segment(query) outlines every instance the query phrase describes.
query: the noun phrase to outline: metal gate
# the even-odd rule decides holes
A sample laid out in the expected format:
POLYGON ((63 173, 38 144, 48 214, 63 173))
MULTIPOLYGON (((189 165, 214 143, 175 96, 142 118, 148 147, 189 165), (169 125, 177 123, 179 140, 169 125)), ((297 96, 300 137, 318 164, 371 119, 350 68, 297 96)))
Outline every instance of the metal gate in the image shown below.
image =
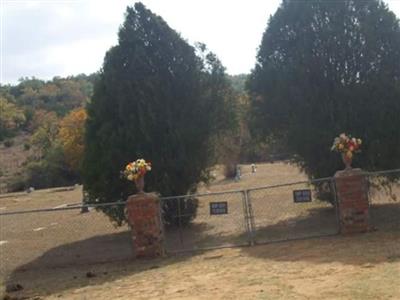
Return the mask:
POLYGON ((319 237, 338 234, 339 228, 336 200, 336 195, 333 182, 331 178, 327 178, 306 182, 298 182, 265 187, 247 190, 250 218, 252 243, 259 244, 278 241, 319 237))
MULTIPOLYGON (((339 230, 335 185, 333 177, 315 180, 290 183, 243 190, 161 198, 160 200, 163 210, 165 246, 168 253, 237 246, 259 244, 278 241, 318 237, 337 234, 339 230)), ((89 205, 91 209, 89 214, 80 214, 82 206, 24 211, 0 212, 0 237, 4 263, 12 269, 16 264, 28 266, 44 265, 53 266, 76 262, 91 262, 125 258, 131 255, 130 233, 128 227, 114 228, 107 218, 101 212, 96 210, 100 205, 89 205)), ((370 224, 378 230, 395 231, 400 230, 400 180, 394 181, 385 189, 381 189, 381 181, 391 177, 400 178, 400 169, 382 172, 365 173, 369 183, 370 201, 370 224)), ((124 209, 125 203, 100 204, 113 209, 124 209)))
POLYGON ((250 234, 251 230, 248 225, 247 208, 244 191, 234 191, 230 192, 211 193, 176 197, 161 198, 161 205, 164 211, 163 215, 165 244, 166 251, 171 253, 183 251, 218 248, 224 247, 245 245, 249 243, 250 234))
POLYGON ((161 203, 165 210, 163 218, 165 227, 165 245, 167 252, 173 253, 177 252, 235 246, 259 244, 278 241, 324 236, 337 234, 339 229, 336 200, 336 195, 332 178, 325 178, 318 180, 290 183, 238 191, 202 194, 186 196, 162 198, 161 203))
POLYGON ((366 173, 369 189, 369 210, 370 224, 373 229, 387 232, 400 230, 400 180, 389 180, 391 179, 400 178, 400 169, 393 169, 395 170, 390 170, 366 173))

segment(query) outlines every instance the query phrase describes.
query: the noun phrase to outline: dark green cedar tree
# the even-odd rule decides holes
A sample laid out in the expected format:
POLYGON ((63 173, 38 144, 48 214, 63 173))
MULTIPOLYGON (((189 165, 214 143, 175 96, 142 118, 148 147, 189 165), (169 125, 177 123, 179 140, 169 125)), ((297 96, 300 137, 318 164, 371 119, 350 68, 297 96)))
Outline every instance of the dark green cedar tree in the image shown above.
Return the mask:
MULTIPOLYGON (((152 163, 152 171, 145 175, 146 191, 154 191, 163 196, 184 195, 195 192, 198 183, 207 179, 209 167, 214 163, 214 148, 212 142, 219 132, 234 123, 235 117, 228 114, 234 110, 229 109, 227 95, 230 87, 223 67, 215 55, 207 51, 206 47, 200 43, 196 48, 190 45, 160 17, 153 13, 140 3, 136 3, 133 7, 127 7, 124 24, 120 27, 118 44, 110 49, 106 54, 99 78, 95 84, 93 97, 87 108, 88 116, 86 130, 86 147, 83 166, 84 189, 88 196, 86 201, 93 203, 124 201, 131 194, 135 192, 134 184, 120 177, 120 172, 127 163, 138 158, 143 158, 152 163)), ((197 206, 195 199, 173 200, 164 202, 164 217, 168 223, 187 223, 195 214, 197 206), (179 220, 174 217, 179 211, 187 217, 179 220)), ((124 217, 122 206, 102 209, 118 224, 123 223, 124 217)))
POLYGON ((336 170, 344 168, 339 155, 329 151, 334 138, 344 131, 363 140, 362 152, 355 156, 354 165, 369 170, 379 170, 400 168, 400 32, 399 21, 383 2, 375 0, 356 1, 352 0, 330 1, 319 0, 307 1, 284 0, 274 15, 270 18, 259 49, 256 63, 247 85, 251 98, 253 120, 252 127, 260 136, 271 136, 284 140, 292 153, 296 153, 295 162, 312 178, 332 176, 336 170))

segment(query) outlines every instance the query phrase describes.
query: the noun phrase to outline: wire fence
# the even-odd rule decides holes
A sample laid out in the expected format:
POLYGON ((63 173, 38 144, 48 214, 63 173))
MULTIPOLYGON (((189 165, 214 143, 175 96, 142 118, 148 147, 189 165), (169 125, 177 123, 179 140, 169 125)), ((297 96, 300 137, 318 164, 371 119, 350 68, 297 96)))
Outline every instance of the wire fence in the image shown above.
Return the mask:
MULTIPOLYGON (((245 190, 161 198, 160 203, 163 213, 165 249, 169 253, 235 246, 258 244, 287 240, 333 235, 338 233, 339 225, 334 178, 324 178, 318 180, 288 183, 245 190)), ((0 276, 14 276, 17 272, 25 270, 97 263, 131 259, 133 255, 130 231, 127 225, 116 227, 100 209, 104 207, 108 209, 124 211, 125 202, 96 205, 77 205, 47 209, 33 209, 26 211, 1 211, 0 216, 0 276), (86 208, 89 213, 81 213, 86 208)), ((400 169, 385 172, 365 173, 368 183, 370 210, 370 223, 375 230, 400 230, 400 182, 396 180, 389 182, 388 178, 400 178, 400 169)))
POLYGON ((236 192, 213 193, 186 197, 170 198, 161 199, 161 204, 164 209, 163 218, 165 226, 164 233, 166 252, 178 252, 182 251, 213 248, 247 244, 249 231, 244 210, 245 204, 242 190, 236 192))
POLYGON ((252 241, 255 243, 265 243, 277 241, 332 235, 338 233, 339 227, 337 216, 336 201, 333 182, 331 178, 321 179, 323 180, 285 184, 254 189, 247 191, 252 225, 252 241), (295 193, 300 197, 294 197, 295 193))
MULTIPOLYGON (((2 243, 0 250, 1 263, 0 276, 8 275, 31 269, 54 268, 75 265, 99 263, 128 259, 132 257, 132 246, 130 240, 130 232, 127 226, 117 227, 112 224, 108 218, 94 207, 87 206, 89 213, 82 213, 82 206, 69 207, 2 213, 0 217, 1 234, 0 239, 2 243)), ((123 207, 125 204, 113 204, 114 207, 123 207)))
POLYGON ((369 215, 370 219, 369 221, 373 230, 400 230, 400 180, 394 178, 400 178, 400 169, 387 171, 367 173, 369 200, 369 215))
POLYGON ((169 214, 164 216, 166 249, 169 252, 177 252, 204 249, 257 244, 294 239, 322 236, 337 234, 339 229, 333 178, 325 178, 319 180, 299 182, 270 186, 238 191, 203 194, 181 197, 173 197, 161 199, 161 203, 169 214), (298 201, 294 200, 294 193, 300 193, 303 198, 298 201), (197 206, 197 210, 192 208, 197 206))

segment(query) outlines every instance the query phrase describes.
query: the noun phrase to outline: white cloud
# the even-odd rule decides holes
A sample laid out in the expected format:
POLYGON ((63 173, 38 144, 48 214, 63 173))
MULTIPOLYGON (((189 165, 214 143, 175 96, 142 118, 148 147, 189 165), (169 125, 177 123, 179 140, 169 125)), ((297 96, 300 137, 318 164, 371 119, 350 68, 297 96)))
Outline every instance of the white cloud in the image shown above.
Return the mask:
MULTIPOLYGON (((128 0, 111 1, 107 0, 1 0, 1 31, 2 35, 1 54, 2 61, 0 81, 15 83, 20 76, 32 76, 47 79, 57 76, 65 76, 74 74, 96 72, 101 66, 105 52, 117 42, 117 33, 127 5, 133 5, 134 1, 128 0)), ((167 0, 142 0, 144 4, 155 13, 163 17, 170 26, 191 42, 199 41, 205 43, 209 49, 216 53, 227 68, 228 72, 233 74, 247 72, 254 66, 256 51, 260 43, 269 15, 274 13, 281 0, 205 0, 199 1, 167 0)), ((400 17, 400 0, 389 0, 387 5, 400 17)))
MULTIPOLYGON (((2 82, 15 82, 19 77, 28 76, 49 79, 55 76, 65 76, 83 72, 88 73, 97 71, 101 66, 105 52, 117 41, 117 32, 120 25, 127 5, 132 5, 133 1, 97 1, 93 0, 83 1, 4 1, 3 23, 2 66, 2 82)), ((247 72, 254 63, 254 59, 268 15, 274 12, 280 0, 264 1, 254 1, 255 5, 250 5, 242 1, 218 1, 144 0, 143 3, 151 10, 165 19, 171 27, 181 33, 183 37, 192 42, 198 41, 206 43, 210 49, 216 53, 231 73, 247 72)))
POLYGON ((53 46, 46 49, 46 64, 50 66, 53 65, 57 65, 60 61, 60 57, 64 58, 66 62, 74 62, 70 63, 62 64, 62 74, 76 74, 83 73, 82 70, 92 70, 92 72, 98 70, 101 66, 104 58, 105 52, 110 46, 114 44, 114 38, 103 38, 80 40, 66 44, 53 46), (96 51, 96 49, 105 49, 105 51, 96 51))

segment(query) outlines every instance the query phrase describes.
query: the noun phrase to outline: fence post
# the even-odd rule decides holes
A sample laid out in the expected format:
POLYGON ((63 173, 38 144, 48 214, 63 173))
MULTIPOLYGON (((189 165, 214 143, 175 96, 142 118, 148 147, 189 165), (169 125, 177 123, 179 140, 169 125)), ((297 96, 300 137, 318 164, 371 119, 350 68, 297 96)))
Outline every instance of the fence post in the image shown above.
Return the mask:
POLYGON ((337 198, 336 184, 334 178, 331 178, 330 182, 332 191, 333 193, 333 198, 335 209, 336 218, 337 232, 339 235, 340 231, 340 220, 339 209, 338 196, 337 198))
POLYGON ((182 228, 181 211, 181 200, 184 200, 180 198, 175 199, 178 200, 178 221, 179 231, 179 235, 181 246, 181 247, 185 246, 183 244, 183 237, 182 228))
POLYGON ((251 243, 251 237, 249 221, 249 217, 247 205, 246 194, 244 190, 242 192, 241 190, 242 196, 242 204, 243 208, 244 220, 246 232, 248 236, 248 240, 249 246, 251 243))
POLYGON ((244 214, 245 212, 246 225, 248 229, 249 243, 251 247, 255 244, 254 237, 255 226, 254 221, 253 212, 251 204, 251 200, 249 196, 248 190, 244 190, 243 192, 244 206, 245 204, 244 214))

